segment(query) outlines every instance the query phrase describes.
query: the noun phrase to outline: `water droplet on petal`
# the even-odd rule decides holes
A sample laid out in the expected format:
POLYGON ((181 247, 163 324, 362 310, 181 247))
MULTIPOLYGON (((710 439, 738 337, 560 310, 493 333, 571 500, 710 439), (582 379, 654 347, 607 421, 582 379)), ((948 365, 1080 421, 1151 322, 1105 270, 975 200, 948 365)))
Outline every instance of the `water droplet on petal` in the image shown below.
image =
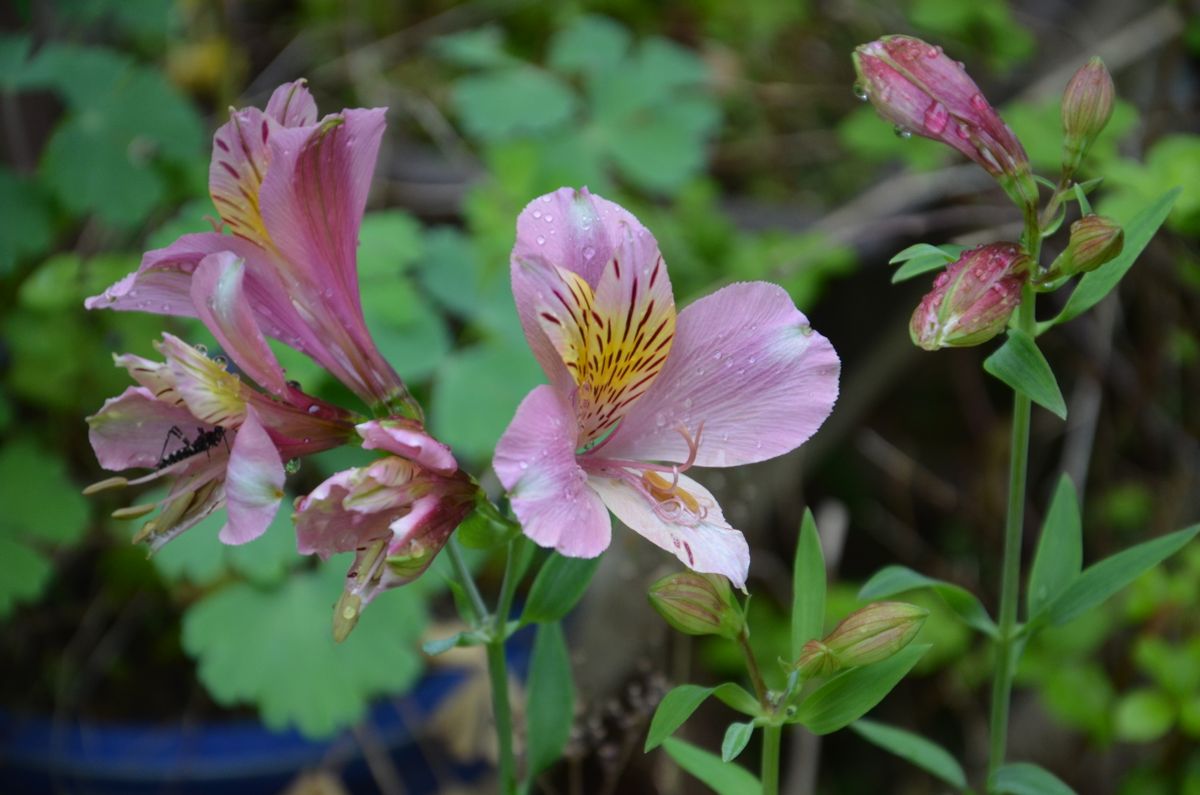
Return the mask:
POLYGON ((545 217, 545 221, 548 223, 552 223, 553 221, 553 216, 549 214, 548 213, 545 217))
POLYGON ((595 255, 595 248, 591 246, 587 246, 583 248, 582 254, 585 260, 591 260, 595 255))
POLYGON ((685 410, 690 410, 693 404, 693 400, 690 398, 685 398, 682 404, 685 410))
POLYGON ((196 351, 203 355, 207 355, 208 350, 206 345, 202 343, 198 343, 193 346, 196 351))
POLYGON ((545 195, 541 197, 541 201, 547 204, 552 202, 552 197, 549 195, 545 195))
POLYGON ((912 131, 901 125, 896 125, 893 129, 894 134, 899 138, 904 139, 908 139, 912 137, 912 131))
POLYGON ((658 412, 655 416, 655 421, 656 427, 662 428, 666 425, 666 418, 663 412, 658 412))
POLYGON ((934 59, 940 56, 943 52, 943 48, 940 46, 931 46, 925 51, 925 56, 930 59, 934 59))
POLYGON ((289 475, 294 475, 301 469, 301 460, 298 458, 290 458, 285 465, 285 472, 289 475))
POLYGON ((520 469, 524 470, 528 469, 529 465, 527 461, 521 461, 519 464, 520 469))
POLYGON ((320 407, 316 404, 312 404, 308 407, 307 412, 308 414, 313 415, 317 414, 320 410, 320 407))
POLYGON ((990 105, 981 93, 975 93, 969 100, 972 107, 978 111, 986 111, 990 109, 990 105))
POLYGON ((869 98, 869 94, 865 86, 860 83, 855 83, 853 87, 853 92, 855 96, 859 101, 866 102, 869 98))
POLYGON ((927 131, 934 135, 940 135, 946 128, 949 118, 949 114, 947 108, 941 103, 935 100, 929 106, 924 115, 924 126, 927 131))
POLYGON ((542 214, 540 210, 534 210, 532 214, 535 219, 539 218, 543 215, 542 214))
POLYGON ((546 237, 538 235, 540 236, 537 236, 536 241, 538 245, 544 245, 546 241, 546 237))

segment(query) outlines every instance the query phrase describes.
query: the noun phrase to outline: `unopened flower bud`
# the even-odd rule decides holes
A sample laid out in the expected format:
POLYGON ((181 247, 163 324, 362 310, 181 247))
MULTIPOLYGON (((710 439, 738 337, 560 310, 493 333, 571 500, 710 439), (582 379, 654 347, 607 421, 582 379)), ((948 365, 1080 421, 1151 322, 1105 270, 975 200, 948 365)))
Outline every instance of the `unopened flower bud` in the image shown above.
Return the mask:
POLYGON ((853 57, 858 78, 856 92, 862 99, 869 99, 883 118, 894 124, 899 132, 917 134, 949 145, 977 163, 994 176, 1014 202, 1022 206, 1034 206, 1037 200, 1037 191, 1027 154, 1012 130, 1004 123, 959 62, 945 55, 941 48, 908 36, 887 36, 857 47, 853 57))
POLYGON ((1112 116, 1115 98, 1115 88, 1109 72, 1099 57, 1094 57, 1078 70, 1069 82, 1064 94, 1061 107, 1064 132, 1064 170, 1068 173, 1073 173, 1091 144, 1104 128, 1112 116))
POLYGON ((821 642, 837 669, 862 666, 881 661, 897 653, 913 640, 928 614, 927 610, 910 604, 898 602, 879 602, 867 606, 853 613, 845 619, 821 642))
POLYGON ((1090 214, 1073 223, 1067 248, 1054 260, 1042 281, 1047 281, 1091 271, 1110 261, 1120 254, 1123 248, 1124 234, 1119 224, 1109 218, 1090 214))
POLYGON ((1002 332, 1010 316, 1020 302, 1022 286, 1030 261, 1016 244, 995 242, 965 252, 935 280, 933 290, 924 297, 912 316, 909 333, 915 345, 926 350, 936 350, 943 347, 964 347, 982 344, 1002 332))
POLYGON ((735 638, 744 630, 745 622, 741 608, 735 598, 728 579, 720 575, 695 573, 689 571, 672 574, 657 581, 650 587, 648 595, 651 604, 673 628, 690 635, 717 635, 731 639, 735 638))
POLYGON ((795 664, 795 668, 804 678, 811 678, 828 675, 837 671, 841 667, 836 657, 824 642, 817 640, 810 640, 802 648, 801 654, 795 664))

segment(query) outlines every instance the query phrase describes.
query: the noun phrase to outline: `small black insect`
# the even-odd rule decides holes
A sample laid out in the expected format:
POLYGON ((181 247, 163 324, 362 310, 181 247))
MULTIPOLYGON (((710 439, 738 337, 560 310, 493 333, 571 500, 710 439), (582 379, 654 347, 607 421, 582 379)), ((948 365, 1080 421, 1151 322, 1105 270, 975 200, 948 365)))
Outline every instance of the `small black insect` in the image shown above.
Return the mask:
POLYGON ((195 439, 189 440, 178 426, 173 426, 167 431, 160 457, 159 468, 166 467, 202 452, 209 454, 210 450, 224 441, 228 449, 227 430, 223 427, 217 426, 210 430, 206 430, 203 426, 196 426, 197 433, 195 439), (172 438, 180 439, 182 446, 167 456, 166 450, 172 438))

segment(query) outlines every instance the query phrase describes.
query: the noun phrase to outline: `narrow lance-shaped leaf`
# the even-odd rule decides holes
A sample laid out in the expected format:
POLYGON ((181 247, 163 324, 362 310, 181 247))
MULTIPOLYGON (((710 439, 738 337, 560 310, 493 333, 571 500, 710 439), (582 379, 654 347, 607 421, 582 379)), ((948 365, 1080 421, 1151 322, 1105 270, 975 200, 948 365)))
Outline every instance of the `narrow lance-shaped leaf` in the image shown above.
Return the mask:
POLYGON ((563 618, 574 606, 581 597, 598 565, 599 558, 586 559, 566 557, 555 552, 548 557, 533 582, 521 619, 522 623, 551 622, 563 618))
POLYGON ((738 765, 724 762, 717 756, 677 738, 670 738, 664 742, 664 749, 681 768, 701 781, 718 795, 747 795, 761 791, 762 785, 754 775, 738 765))
POLYGON ((998 768, 991 777, 988 791, 994 795, 1076 795, 1075 791, 1055 776, 1037 765, 1029 763, 1011 763, 998 768))
POLYGON ((923 575, 904 566, 893 565, 883 568, 862 586, 858 595, 861 600, 885 599, 907 591, 925 588, 933 590, 968 625, 989 636, 995 637, 998 629, 979 600, 967 590, 957 585, 923 575))
POLYGON ((527 707, 528 721, 528 763, 530 780, 560 757, 568 741, 573 718, 573 683, 569 656, 561 625, 555 622, 538 625, 530 666, 527 707))
POLYGON ((1052 370, 1031 336, 1021 329, 1009 329, 1007 342, 985 359, 983 367, 986 371, 1065 421, 1067 414, 1067 408, 1052 370))
POLYGON ((824 559, 819 536, 811 511, 806 510, 803 519, 793 567, 793 599, 791 621, 791 660, 795 661, 800 655, 803 645, 809 640, 821 637, 824 626, 826 575, 824 559))
POLYGON ((688 684, 678 686, 669 691, 659 703, 650 725, 644 748, 646 753, 661 744, 683 724, 708 697, 714 696, 728 706, 744 714, 757 717, 763 711, 756 698, 735 683, 724 683, 715 687, 705 687, 688 684))
POLYGON ((1176 552, 1200 533, 1200 523, 1129 548, 1089 567, 1047 608, 1049 622, 1056 624, 1065 623, 1100 604, 1129 584, 1140 575, 1176 552))
POLYGON ((928 645, 911 645, 884 661, 846 671, 830 679, 802 701, 790 722, 801 723, 814 733, 820 735, 831 733, 858 719, 882 700, 911 669, 928 649, 928 645))
POLYGON ((851 724, 850 728, 870 742, 924 770, 958 789, 966 787, 966 776, 961 766, 951 754, 935 743, 921 736, 903 729, 863 719, 851 724))
POLYGON ((1070 478, 1064 473, 1059 482, 1043 524, 1028 583, 1027 608, 1029 616, 1037 615, 1044 607, 1054 601, 1079 576, 1082 566, 1082 532, 1076 491, 1070 478))
POLYGON ((755 726, 754 722, 736 722, 729 725, 724 736, 721 748, 722 760, 727 763, 733 760, 742 752, 752 736, 755 726))
POLYGON ((1125 228, 1124 246, 1120 255, 1094 271, 1086 274, 1075 288, 1061 312, 1042 327, 1064 323, 1076 317, 1097 304, 1114 288, 1128 271, 1170 213, 1181 188, 1175 188, 1162 196, 1149 207, 1135 217, 1125 228))

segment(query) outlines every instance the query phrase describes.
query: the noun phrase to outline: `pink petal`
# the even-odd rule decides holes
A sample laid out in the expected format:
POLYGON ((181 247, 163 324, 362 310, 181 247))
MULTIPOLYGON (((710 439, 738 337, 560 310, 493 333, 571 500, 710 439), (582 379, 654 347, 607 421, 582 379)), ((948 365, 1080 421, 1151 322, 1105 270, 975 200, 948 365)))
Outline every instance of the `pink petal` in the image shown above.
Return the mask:
POLYGON ((694 437, 703 427, 696 464, 702 466, 733 466, 760 461, 789 452, 811 437, 830 413, 838 393, 839 360, 828 340, 812 330, 803 314, 796 309, 787 293, 776 285, 758 282, 733 284, 693 303, 679 314, 675 341, 667 363, 647 393, 637 402, 608 441, 596 451, 605 458, 686 462, 690 450, 679 429, 694 437))
POLYGON ((647 498, 624 481, 592 476, 590 483, 610 510, 626 525, 652 542, 671 553, 695 572, 723 574, 738 588, 744 587, 749 567, 749 548, 742 533, 729 527, 714 496, 694 480, 680 474, 678 485, 691 494, 706 511, 703 519, 693 526, 668 522, 656 513, 647 498))
POLYGON ((164 332, 162 340, 155 345, 164 356, 174 383, 175 393, 182 399, 193 416, 203 422, 235 429, 246 416, 245 387, 240 379, 204 353, 175 336, 164 332))
POLYGON ((594 288, 598 285, 601 273, 626 234, 634 240, 636 251, 635 260, 652 263, 657 253, 657 245, 653 237, 630 212, 614 203, 593 195, 586 188, 578 189, 565 187, 536 199, 526 206, 518 218, 516 239, 511 258, 512 291, 520 319, 531 349, 551 382, 565 389, 568 376, 552 345, 547 341, 538 320, 539 286, 536 268, 531 273, 530 264, 548 265, 577 273, 594 288))
POLYGON ((292 300, 303 306, 311 326, 319 331, 327 347, 334 353, 333 361, 320 360, 359 395, 372 404, 384 403, 405 391, 401 380, 378 352, 363 320, 357 277, 356 249, 359 229, 385 123, 384 109, 351 109, 313 126, 283 129, 271 134, 271 166, 262 184, 260 202, 266 227, 282 258, 281 277, 286 280, 292 300))
POLYGON ((611 535, 611 523, 603 504, 588 484, 587 476, 577 464, 575 455, 576 423, 572 410, 550 386, 535 387, 521 403, 511 423, 498 443, 493 464, 501 482, 510 493, 511 503, 526 535, 542 546, 555 548, 562 554, 575 557, 595 557, 607 548, 611 535))
POLYGON ((444 474, 451 474, 459 468, 449 447, 429 435, 420 424, 411 420, 395 418, 383 420, 373 420, 357 425, 356 429, 362 438, 364 449, 382 449, 415 462, 427 469, 444 474))
POLYGON ((318 554, 324 559, 341 552, 351 551, 392 535, 389 525, 395 520, 400 509, 412 502, 413 496, 409 487, 419 471, 416 466, 399 458, 389 457, 375 462, 368 467, 347 469, 332 475, 298 503, 296 517, 298 549, 301 554, 318 554))
POLYGON ((228 513, 228 521, 218 534, 223 543, 235 545, 248 542, 262 535, 273 520, 283 496, 285 473, 278 451, 252 411, 237 431, 227 469, 225 489, 228 513))
POLYGON ((205 258, 194 273, 191 291, 194 304, 200 317, 224 350, 242 370, 261 386, 279 397, 285 397, 289 391, 283 371, 260 330, 244 288, 245 264, 230 252, 222 252, 205 258))
MULTIPOLYGON (((97 413, 87 418, 90 441, 101 466, 109 470, 117 471, 133 468, 157 468, 163 456, 171 451, 163 447, 170 441, 169 432, 174 426, 190 438, 199 423, 185 407, 157 400, 149 389, 142 387, 129 387, 119 396, 108 399, 97 413)), ((205 430, 211 430, 212 426, 202 425, 205 430)))
POLYGON ((296 127, 314 124, 317 118, 317 107, 307 87, 307 81, 302 79, 280 85, 276 88, 266 106, 266 114, 285 127, 296 127))
POLYGON ((264 248, 269 248, 270 242, 262 220, 259 200, 261 187, 270 159, 269 139, 279 125, 259 109, 251 107, 232 111, 230 121, 218 128, 213 137, 213 146, 209 172, 209 192, 221 218, 234 234, 264 248))

